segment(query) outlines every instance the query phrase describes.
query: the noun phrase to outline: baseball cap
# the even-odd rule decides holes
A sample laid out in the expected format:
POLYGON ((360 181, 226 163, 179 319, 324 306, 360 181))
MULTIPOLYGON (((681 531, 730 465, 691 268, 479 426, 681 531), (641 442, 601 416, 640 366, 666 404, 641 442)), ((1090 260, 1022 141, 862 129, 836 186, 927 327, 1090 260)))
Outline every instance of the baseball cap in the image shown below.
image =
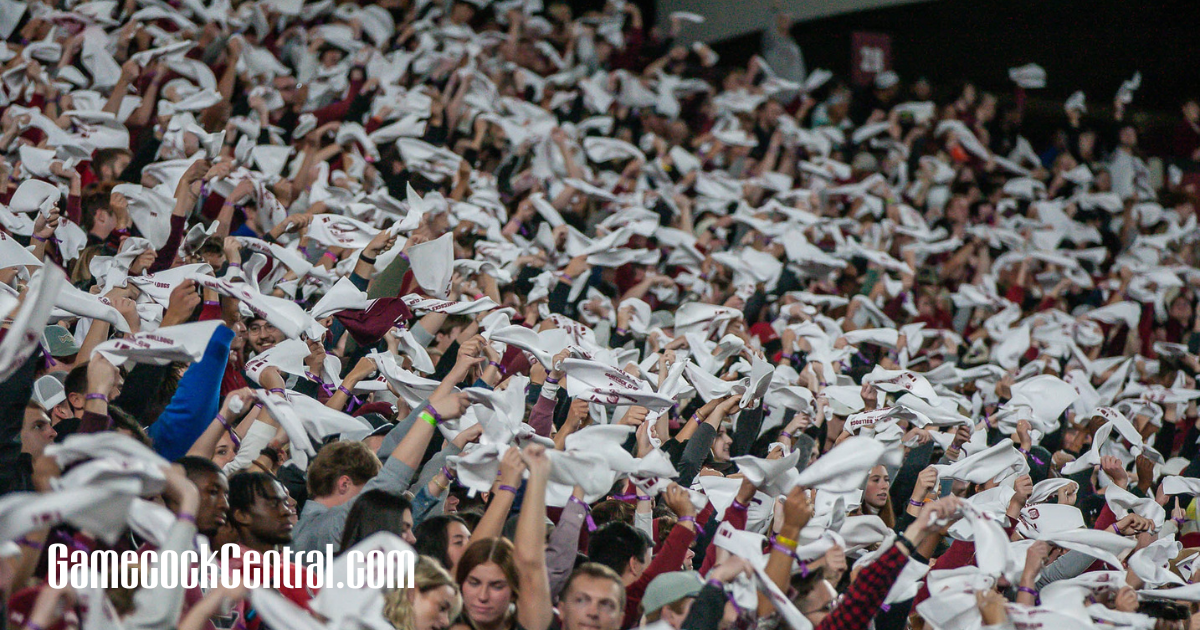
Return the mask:
POLYGON ((342 433, 341 440, 352 439, 360 441, 373 436, 385 435, 390 432, 395 425, 388 420, 385 416, 379 413, 369 412, 357 416, 371 424, 371 430, 361 437, 359 431, 354 431, 352 435, 342 433))
POLYGON ((685 598, 697 596, 703 586, 703 582, 699 574, 693 571, 677 571, 662 574, 654 578, 647 587, 643 596, 641 603, 645 614, 650 614, 685 598))
POLYGON ((67 399, 63 381, 56 374, 67 374, 65 372, 44 375, 35 382, 33 388, 33 399, 44 411, 48 412, 67 399))
POLYGON ((80 349, 79 345, 75 340, 72 334, 64 327, 60 325, 52 325, 46 327, 43 332, 43 339, 52 357, 65 357, 74 355, 78 353, 80 349))

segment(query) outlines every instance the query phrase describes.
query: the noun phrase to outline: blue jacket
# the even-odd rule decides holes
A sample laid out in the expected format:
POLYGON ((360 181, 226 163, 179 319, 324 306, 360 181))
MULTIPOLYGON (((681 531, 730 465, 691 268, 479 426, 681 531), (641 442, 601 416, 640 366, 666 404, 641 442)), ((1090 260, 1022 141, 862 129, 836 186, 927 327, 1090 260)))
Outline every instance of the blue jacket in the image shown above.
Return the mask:
POLYGON ((181 379, 171 401, 159 417, 148 429, 155 451, 172 462, 185 455, 194 443, 205 431, 217 414, 221 404, 220 389, 235 333, 228 327, 223 325, 218 327, 209 341, 202 359, 188 368, 181 379))

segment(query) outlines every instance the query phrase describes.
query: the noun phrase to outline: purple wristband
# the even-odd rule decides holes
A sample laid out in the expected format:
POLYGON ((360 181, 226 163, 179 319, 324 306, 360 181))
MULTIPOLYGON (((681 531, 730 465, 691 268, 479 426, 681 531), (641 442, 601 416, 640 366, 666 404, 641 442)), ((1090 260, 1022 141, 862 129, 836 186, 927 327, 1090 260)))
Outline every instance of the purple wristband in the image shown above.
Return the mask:
POLYGON ((101 393, 90 393, 85 396, 85 401, 90 400, 102 400, 108 403, 108 395, 101 393))
POLYGON ((489 359, 488 363, 489 365, 494 367, 499 371, 503 372, 503 368, 500 363, 499 363, 495 361, 490 361, 489 359))
POLYGON ((268 390, 271 394, 272 393, 283 395, 285 394, 285 392, 284 388, 272 388, 268 390))
POLYGON ((228 433, 234 445, 235 450, 240 448, 240 440, 230 423, 224 418, 222 414, 218 413, 215 418, 221 423, 228 433))
POLYGON ((741 503, 737 500, 735 498, 728 509, 738 511, 747 511, 749 506, 741 503))
POLYGON ((677 523, 690 522, 696 525, 696 520, 695 516, 688 515, 686 516, 682 516, 677 518, 677 523))
POLYGON ((597 530, 597 526, 591 514, 591 506, 584 501, 572 495, 568 498, 568 501, 580 505, 584 508, 585 514, 585 521, 589 532, 597 530))
POLYGON ((177 516, 178 520, 185 521, 195 524, 196 522, 195 516, 190 514, 182 513, 177 516))
POLYGON ((437 411, 432 404, 427 404, 424 410, 434 417, 435 421, 439 424, 443 423, 443 418, 437 411))
POLYGON ((550 378, 552 377, 546 377, 545 379, 545 383, 554 384, 559 384, 560 380, 561 379, 550 378))
POLYGON ((518 492, 517 488, 508 485, 502 484, 497 487, 497 491, 508 491, 514 494, 514 496, 518 492))
POLYGON ((441 472, 447 479, 452 481, 456 479, 456 476, 453 471, 446 466, 441 467, 441 472))
POLYGON ((1029 587, 1019 586, 1017 590, 1021 592, 1027 593, 1034 596, 1035 600, 1035 605, 1040 605, 1040 596, 1038 591, 1029 587))
POLYGON ((793 435, 790 433, 786 431, 781 431, 779 435, 788 439, 793 439, 793 435))
POLYGON ((1119 529, 1116 523, 1115 522, 1112 526, 1112 527, 1115 533, 1119 535, 1123 535, 1119 529))

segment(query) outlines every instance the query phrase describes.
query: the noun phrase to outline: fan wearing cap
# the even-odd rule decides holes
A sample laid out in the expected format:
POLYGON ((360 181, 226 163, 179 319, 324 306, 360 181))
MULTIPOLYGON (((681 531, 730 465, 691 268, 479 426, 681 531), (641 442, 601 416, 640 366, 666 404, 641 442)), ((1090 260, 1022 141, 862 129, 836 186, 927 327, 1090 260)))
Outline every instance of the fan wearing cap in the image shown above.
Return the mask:
POLYGON ((644 623, 652 623, 662 620, 676 630, 680 629, 687 616, 693 602, 703 586, 703 582, 698 573, 692 572, 678 571, 659 575, 648 585, 642 599, 641 605, 644 623))
POLYGON ((65 420, 74 417, 71 405, 68 401, 63 377, 65 373, 57 372, 42 376, 35 382, 33 399, 38 405, 49 417, 52 424, 56 427, 65 420))
POLYGON ((50 355, 57 362, 50 367, 55 371, 67 370, 73 364, 80 349, 80 345, 75 341, 75 337, 65 328, 59 325, 52 325, 45 328, 43 332, 43 340, 50 355))

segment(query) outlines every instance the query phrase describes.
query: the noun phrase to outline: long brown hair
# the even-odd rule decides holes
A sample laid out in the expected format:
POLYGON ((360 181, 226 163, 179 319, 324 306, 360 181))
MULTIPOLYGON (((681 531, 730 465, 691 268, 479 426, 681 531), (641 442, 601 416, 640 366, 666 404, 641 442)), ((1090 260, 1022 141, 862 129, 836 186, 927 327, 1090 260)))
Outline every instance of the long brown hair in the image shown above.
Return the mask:
POLYGON ((456 579, 460 589, 470 574, 476 567, 489 563, 494 563, 500 568, 513 592, 514 602, 519 595, 519 587, 518 574, 514 557, 514 550, 513 543, 502 537, 483 539, 470 544, 459 559, 456 571, 456 579))
MULTIPOLYGON (((511 623, 511 612, 519 597, 519 589, 518 572, 515 564, 513 543, 502 537, 481 539, 469 545, 460 558, 456 570, 456 579, 461 594, 469 574, 477 567, 489 563, 495 563, 501 570, 512 592, 509 611, 506 617, 506 623, 511 623)), ((471 628, 476 628, 475 623, 464 610, 460 620, 471 628)))

